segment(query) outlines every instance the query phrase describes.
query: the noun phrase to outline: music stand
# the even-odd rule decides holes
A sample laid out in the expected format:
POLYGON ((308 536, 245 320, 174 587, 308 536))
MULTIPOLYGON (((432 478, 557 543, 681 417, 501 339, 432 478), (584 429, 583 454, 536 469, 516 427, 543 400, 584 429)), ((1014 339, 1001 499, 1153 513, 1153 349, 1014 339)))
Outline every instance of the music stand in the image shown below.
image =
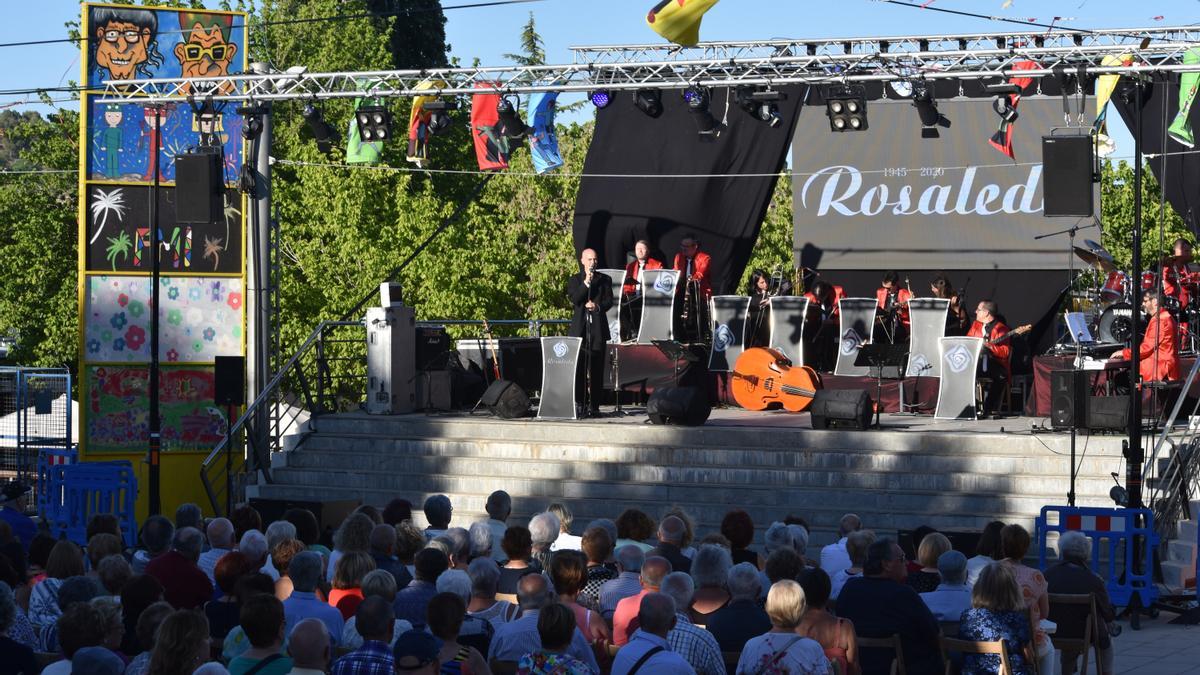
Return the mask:
MULTIPOLYGON (((875 426, 880 427, 882 383, 882 379, 896 379, 903 380, 907 366, 908 356, 908 345, 904 343, 897 344, 881 343, 870 343, 861 345, 855 359, 854 366, 861 367, 866 365, 869 369, 869 375, 875 377, 877 381, 876 412, 875 426)), ((900 400, 903 404, 903 395, 900 400)))
POLYGON ((701 358, 690 346, 673 340, 652 340, 651 342, 664 356, 672 361, 674 370, 673 375, 673 381, 675 386, 679 386, 679 367, 680 361, 691 363, 696 363, 700 362, 701 358))

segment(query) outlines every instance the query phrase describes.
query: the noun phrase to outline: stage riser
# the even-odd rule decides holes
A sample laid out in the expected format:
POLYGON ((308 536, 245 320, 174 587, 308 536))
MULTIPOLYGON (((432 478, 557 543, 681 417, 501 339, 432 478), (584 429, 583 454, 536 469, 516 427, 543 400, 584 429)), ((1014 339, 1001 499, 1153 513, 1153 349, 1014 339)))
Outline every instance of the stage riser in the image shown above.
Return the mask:
MULTIPOLYGON (((698 428, 576 422, 503 421, 487 418, 372 417, 349 415, 317 418, 314 432, 296 451, 275 456, 274 484, 250 487, 253 496, 299 499, 357 498, 379 506, 399 495, 419 505, 427 494, 448 493, 456 506, 454 524, 464 526, 481 516, 488 493, 503 488, 515 496, 514 521, 521 522, 553 500, 567 500, 575 513, 575 532, 597 517, 613 517, 632 505, 656 517, 675 504, 688 509, 702 534, 716 530, 729 508, 744 507, 758 526, 758 539, 766 525, 792 512, 813 522, 812 544, 817 547, 833 539, 839 517, 850 510, 861 515, 868 527, 887 532, 927 524, 944 529, 977 529, 993 517, 1030 526, 1042 505, 1066 503, 1069 441, 1065 435, 1022 436, 973 433, 966 422, 961 433, 860 432, 758 427, 709 426, 698 428)), ((1079 454, 1088 446, 1077 484, 1079 505, 1108 506, 1109 472, 1120 469, 1119 438, 1079 438, 1079 454)), ((1028 421, 1014 421, 1014 428, 1027 427, 1028 421)), ((426 525, 418 511, 416 523, 426 525)))

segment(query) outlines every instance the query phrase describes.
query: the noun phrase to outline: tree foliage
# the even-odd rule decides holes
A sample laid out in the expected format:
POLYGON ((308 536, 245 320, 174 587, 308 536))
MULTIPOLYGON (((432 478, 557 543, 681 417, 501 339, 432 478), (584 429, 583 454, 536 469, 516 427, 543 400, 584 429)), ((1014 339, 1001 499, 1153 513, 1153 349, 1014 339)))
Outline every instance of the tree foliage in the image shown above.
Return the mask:
MULTIPOLYGON (((1103 232, 1101 243, 1113 256, 1119 268, 1128 270, 1131 264, 1134 215, 1134 166, 1123 161, 1114 165, 1109 160, 1102 165, 1101 180, 1101 195, 1103 232)), ((1194 241, 1196 235, 1189 232, 1182 219, 1169 204, 1160 204, 1161 189, 1148 165, 1143 172, 1142 201, 1142 268, 1154 265, 1164 255, 1169 253, 1174 239, 1182 236, 1194 241)), ((1094 238, 1085 230, 1076 238, 1094 238)))

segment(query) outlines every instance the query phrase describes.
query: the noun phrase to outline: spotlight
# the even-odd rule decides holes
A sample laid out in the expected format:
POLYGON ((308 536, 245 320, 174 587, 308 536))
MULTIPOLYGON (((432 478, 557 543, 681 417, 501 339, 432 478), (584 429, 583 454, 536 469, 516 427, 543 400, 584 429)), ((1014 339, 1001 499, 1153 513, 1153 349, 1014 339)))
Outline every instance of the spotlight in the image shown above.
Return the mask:
POLYGON ((829 118, 832 131, 837 132, 866 130, 868 126, 865 89, 860 85, 832 85, 826 89, 825 98, 827 109, 826 113, 829 118))
POLYGON ((709 110, 710 100, 710 93, 707 87, 691 87, 683 91, 683 96, 697 125, 698 132, 702 138, 716 138, 722 132, 722 125, 714 117, 709 110))
POLYGON ((608 106, 612 99, 611 92, 605 89, 598 89, 591 92, 590 97, 592 104, 597 108, 603 109, 608 106))
POLYGON ((453 122, 452 112, 457 111, 458 107, 457 103, 453 101, 437 100, 425 103, 421 108, 430 114, 429 128, 431 134, 438 135, 447 131, 451 126, 453 122))
POLYGON ((949 128, 951 123, 945 116, 939 113, 932 89, 926 85, 919 85, 914 89, 913 98, 913 104, 916 108, 922 124, 921 138, 940 138, 937 126, 949 128))
POLYGON ((363 105, 356 109, 355 116, 361 139, 366 142, 381 142, 391 138, 391 131, 392 115, 386 107, 378 104, 363 105))
POLYGON ((635 91, 633 99, 636 106, 645 114, 653 118, 658 118, 662 113, 661 91, 654 89, 642 89, 635 91))
POLYGON ((337 139, 336 131, 323 119, 322 111, 311 102, 307 102, 304 107, 302 114, 321 152, 329 155, 337 139))
POLYGON ((501 134, 508 138, 517 139, 525 137, 529 131, 528 127, 520 117, 516 107, 509 96, 502 96, 497 105, 498 120, 501 126, 501 134))
POLYGON ((736 94, 738 104, 750 115, 772 127, 778 127, 782 120, 779 114, 778 101, 786 99, 786 94, 780 92, 768 90, 760 90, 752 87, 742 86, 737 89, 736 94))
POLYGON ((1019 115, 1017 110, 1011 105, 1007 96, 999 96, 993 99, 992 104, 993 110, 1000 116, 1003 123, 1010 125, 1018 119, 1019 115))

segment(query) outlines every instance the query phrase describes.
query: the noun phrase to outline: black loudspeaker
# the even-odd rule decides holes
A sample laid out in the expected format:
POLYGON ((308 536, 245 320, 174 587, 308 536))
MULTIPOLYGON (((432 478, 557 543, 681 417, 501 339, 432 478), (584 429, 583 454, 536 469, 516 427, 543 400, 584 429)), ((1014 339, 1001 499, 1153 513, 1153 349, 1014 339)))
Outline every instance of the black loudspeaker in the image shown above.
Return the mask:
POLYGON ((1051 426, 1056 429, 1086 428, 1089 388, 1089 375, 1088 371, 1070 370, 1051 371, 1051 426))
POLYGON ((656 389, 647 402, 647 411, 650 421, 655 424, 694 426, 701 426, 706 422, 711 412, 711 406, 704 391, 698 387, 673 387, 669 386, 656 389))
POLYGON ((1128 430, 1129 408, 1129 398, 1125 396, 1114 396, 1110 397, 1098 396, 1089 396, 1087 402, 1087 428, 1091 431, 1109 431, 1122 432, 1128 430))
POLYGON ((1055 216, 1092 217, 1094 211, 1093 188, 1094 156, 1093 143, 1090 135, 1050 135, 1042 138, 1043 164, 1043 189, 1044 215, 1048 217, 1055 216))
POLYGON ((245 404, 245 358, 241 356, 216 356, 214 360, 214 403, 223 406, 229 405, 238 406, 245 404))
POLYGON ((419 371, 417 379, 416 404, 417 409, 450 411, 456 408, 454 393, 452 372, 446 370, 432 370, 428 371, 419 371))
POLYGON ((512 381, 502 379, 492 382, 481 398, 481 403, 489 409, 493 414, 506 419, 520 418, 528 415, 530 404, 530 399, 523 389, 512 381))
POLYGON ((207 224, 219 222, 224 219, 224 208, 223 197, 224 187, 222 178, 221 155, 212 153, 178 154, 175 159, 176 173, 176 219, 178 223, 195 224, 207 224))
POLYGON ((871 399, 867 390, 859 389, 847 389, 837 390, 823 389, 817 391, 810 408, 813 429, 827 429, 832 426, 866 430, 870 425, 873 412, 871 399))
POLYGON ((416 370, 421 371, 444 370, 448 367, 449 358, 451 354, 451 340, 444 326, 416 326, 416 370))

